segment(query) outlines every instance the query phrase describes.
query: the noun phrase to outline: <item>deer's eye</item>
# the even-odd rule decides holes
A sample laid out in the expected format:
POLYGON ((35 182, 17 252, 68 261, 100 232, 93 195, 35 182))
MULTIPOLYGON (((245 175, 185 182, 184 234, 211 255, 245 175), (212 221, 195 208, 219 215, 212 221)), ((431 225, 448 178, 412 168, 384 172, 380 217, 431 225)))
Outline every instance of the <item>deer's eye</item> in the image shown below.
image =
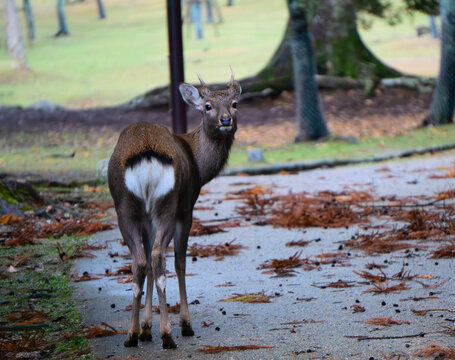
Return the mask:
POLYGON ((232 106, 231 104, 232 108, 236 109, 237 107, 237 102, 236 101, 232 102, 232 106))
POLYGON ((206 110, 208 111, 212 109, 212 106, 210 104, 206 104, 205 107, 206 110))

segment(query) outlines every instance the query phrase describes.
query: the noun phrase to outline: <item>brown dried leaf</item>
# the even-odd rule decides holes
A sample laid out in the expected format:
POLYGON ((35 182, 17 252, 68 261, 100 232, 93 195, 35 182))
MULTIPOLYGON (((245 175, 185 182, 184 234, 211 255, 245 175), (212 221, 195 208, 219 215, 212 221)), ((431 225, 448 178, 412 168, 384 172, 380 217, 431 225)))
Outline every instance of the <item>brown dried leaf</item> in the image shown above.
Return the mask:
POLYGON ((257 293, 253 293, 235 294, 231 297, 226 299, 222 299, 218 301, 225 302, 233 302, 254 303, 270 303, 270 299, 274 297, 272 296, 266 295, 263 290, 262 292, 257 293))
POLYGON ((2 215, 0 218, 0 225, 10 225, 18 222, 22 220, 22 218, 10 213, 8 214, 2 215))
POLYGON ((317 284, 319 283, 313 283, 312 286, 317 287, 322 289, 329 288, 346 288, 353 287, 352 282, 342 281, 340 278, 338 281, 334 282, 327 283, 323 283, 317 284))
POLYGON ((441 247, 438 249, 432 252, 431 260, 432 259, 452 258, 455 258, 455 244, 450 244, 452 245, 448 245, 441 247))
POLYGON ((97 280, 101 278, 99 277, 97 277, 88 273, 89 272, 84 272, 82 276, 78 276, 77 273, 72 274, 72 281, 77 282, 82 282, 86 281, 97 280))
POLYGON ((104 322, 101 322, 101 325, 105 328, 103 328, 96 326, 82 330, 81 333, 88 339, 103 337, 112 336, 119 334, 126 334, 126 332, 124 331, 117 331, 116 329, 104 322))
MULTIPOLYGON (((170 306, 168 303, 167 308, 168 313, 176 313, 174 314, 180 313, 180 304, 178 303, 174 304, 176 305, 170 306)), ((160 313, 160 309, 159 306, 152 306, 152 308, 153 312, 158 313, 160 313)))
POLYGON ((393 285, 388 286, 388 281, 384 282, 386 283, 374 283, 372 288, 366 289, 368 290, 363 291, 363 293, 368 293, 370 292, 374 294, 374 295, 391 293, 392 292, 397 292, 410 289, 410 287, 406 286, 405 282, 400 282, 399 284, 393 285))
POLYGON ((195 218, 193 218, 193 223, 190 232, 190 236, 196 237, 197 236, 209 235, 225 231, 220 227, 216 225, 203 225, 199 219, 195 218))
POLYGON ((353 305, 350 306, 350 307, 353 311, 353 313, 362 312, 366 312, 365 307, 355 304, 353 305))
POLYGON ((284 245, 288 247, 295 246, 303 247, 310 243, 310 241, 306 241, 302 239, 303 240, 293 241, 288 242, 284 245))
POLYGON ((435 342, 434 342, 432 343, 431 343, 425 347, 417 350, 413 355, 414 356, 423 356, 438 355, 437 359, 455 359, 455 347, 449 348, 442 347, 439 343, 435 342))
POLYGON ((363 321, 365 322, 363 323, 368 324, 382 326, 400 325, 405 324, 410 324, 410 322, 408 321, 401 321, 388 317, 375 317, 363 321))
POLYGON ((427 284, 421 281, 417 280, 415 281, 420 284, 423 287, 429 289, 435 289, 448 282, 448 280, 445 280, 439 283, 433 284, 427 284))
POLYGON ((188 255, 191 256, 207 257, 211 256, 215 256, 219 257, 237 255, 241 249, 246 249, 243 245, 233 243, 237 240, 235 239, 231 241, 224 244, 212 245, 200 245, 194 242, 188 249, 188 255))
POLYGON ((230 346, 212 346, 208 345, 200 348, 196 349, 197 352, 200 352, 206 354, 210 354, 222 352, 235 351, 241 351, 259 349, 265 349, 274 348, 274 346, 266 346, 252 345, 230 346))

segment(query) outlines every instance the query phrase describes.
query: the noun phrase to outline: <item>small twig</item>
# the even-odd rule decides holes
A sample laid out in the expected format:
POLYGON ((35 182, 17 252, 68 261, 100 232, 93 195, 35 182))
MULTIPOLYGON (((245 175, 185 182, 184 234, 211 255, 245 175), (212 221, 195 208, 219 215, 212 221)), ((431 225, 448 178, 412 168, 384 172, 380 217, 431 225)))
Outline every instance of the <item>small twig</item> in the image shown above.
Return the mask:
POLYGON ((351 338, 359 340, 357 341, 368 340, 376 340, 395 339, 410 338, 419 337, 423 337, 428 333, 421 332, 421 333, 409 335, 395 336, 372 337, 364 336, 345 336, 345 338, 351 338))
POLYGON ((232 216, 234 217, 220 218, 204 220, 200 220, 200 223, 204 223, 219 222, 223 222, 232 220, 237 219, 241 219, 246 218, 243 216, 232 216))

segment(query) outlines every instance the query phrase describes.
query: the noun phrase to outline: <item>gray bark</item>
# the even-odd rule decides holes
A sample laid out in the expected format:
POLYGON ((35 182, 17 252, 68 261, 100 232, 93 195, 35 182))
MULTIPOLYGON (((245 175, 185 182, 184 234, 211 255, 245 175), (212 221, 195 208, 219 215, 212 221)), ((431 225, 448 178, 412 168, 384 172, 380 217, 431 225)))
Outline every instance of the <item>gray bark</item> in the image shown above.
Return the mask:
POLYGON ((28 65, 26 59, 25 51, 23 45, 20 26, 15 4, 15 0, 2 0, 6 31, 6 40, 8 52, 12 62, 12 67, 15 69, 28 69, 28 65))
POLYGON ((433 98, 428 116, 424 120, 423 125, 439 125, 453 122, 453 116, 455 101, 455 0, 441 0, 440 5, 442 28, 442 41, 441 56, 440 71, 435 90, 433 94, 433 98))
POLYGON ((57 0, 57 11, 59 28, 57 32, 54 36, 56 37, 69 35, 69 32, 66 20, 66 18, 64 10, 65 4, 65 0, 57 0))
POLYGON ((102 19, 106 18, 106 14, 103 2, 102 0, 97 0, 98 10, 99 14, 99 18, 102 19))
POLYGON ((439 38, 439 31, 436 23, 435 16, 429 16, 429 27, 430 35, 434 38, 436 39, 439 38))
MULTIPOLYGON (((317 73, 327 75, 342 77, 346 76, 360 80, 363 84, 366 94, 370 95, 374 86, 378 83, 381 78, 399 77, 400 73, 386 65, 372 53, 365 45, 359 35, 356 22, 356 9, 354 0, 305 0, 308 25, 313 36, 312 41, 315 54, 317 73)), ((275 53, 263 70, 256 75, 257 79, 280 79, 282 84, 287 84, 287 88, 292 88, 292 60, 290 46, 290 28, 288 24, 282 40, 275 53)))
POLYGON ((305 0, 287 0, 290 15, 291 33, 291 44, 294 75, 294 84, 297 108, 297 112, 298 134, 295 141, 313 140, 328 136, 329 134, 323 114, 316 79, 316 66, 308 26, 305 0))
POLYGON ((25 12, 27 27, 28 33, 28 37, 29 41, 33 41, 34 40, 36 36, 35 31, 35 26, 34 17, 32 9, 30 0, 23 0, 24 12, 25 12))

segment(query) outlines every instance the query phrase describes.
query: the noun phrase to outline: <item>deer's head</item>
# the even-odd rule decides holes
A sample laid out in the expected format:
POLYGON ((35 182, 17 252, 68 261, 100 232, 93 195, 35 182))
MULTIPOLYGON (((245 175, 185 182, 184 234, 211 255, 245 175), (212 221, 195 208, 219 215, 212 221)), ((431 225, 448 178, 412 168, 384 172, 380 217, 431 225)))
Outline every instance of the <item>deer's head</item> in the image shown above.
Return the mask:
POLYGON ((184 83, 180 84, 179 88, 183 98, 186 103, 203 114, 203 127, 205 132, 210 136, 215 138, 220 136, 229 135, 233 136, 237 128, 237 105, 241 92, 241 87, 238 81, 234 80, 234 73, 231 67, 231 79, 225 90, 212 90, 202 79, 198 73, 198 77, 201 83, 199 90, 190 84, 184 83))

